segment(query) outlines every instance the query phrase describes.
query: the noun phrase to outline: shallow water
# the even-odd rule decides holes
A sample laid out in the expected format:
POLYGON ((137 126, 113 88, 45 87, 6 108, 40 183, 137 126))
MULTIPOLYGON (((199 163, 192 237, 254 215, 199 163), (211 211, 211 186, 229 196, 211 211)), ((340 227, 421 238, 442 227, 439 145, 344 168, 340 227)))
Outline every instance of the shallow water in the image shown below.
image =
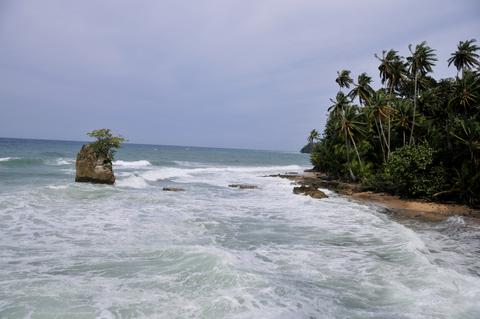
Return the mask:
POLYGON ((81 143, 0 139, 0 318, 480 318, 480 225, 457 216, 441 223, 423 223, 397 220, 383 213, 380 207, 355 202, 327 191, 329 199, 318 200, 292 194, 289 181, 263 175, 303 170, 308 165, 308 157, 298 154, 253 151, 137 145, 127 145, 118 154, 114 165, 118 180, 115 186, 74 184, 74 156, 81 143), (246 183, 258 185, 260 189, 242 190, 227 188, 230 183, 246 183), (185 192, 162 192, 164 186, 183 187, 185 192))

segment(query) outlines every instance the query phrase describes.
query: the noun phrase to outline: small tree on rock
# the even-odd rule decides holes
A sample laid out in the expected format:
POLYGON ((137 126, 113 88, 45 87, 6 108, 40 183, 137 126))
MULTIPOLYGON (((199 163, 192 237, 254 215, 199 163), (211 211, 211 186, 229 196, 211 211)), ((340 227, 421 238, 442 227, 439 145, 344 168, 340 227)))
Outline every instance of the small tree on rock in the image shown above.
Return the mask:
POLYGON ((121 144, 127 141, 124 137, 118 136, 113 135, 110 129, 98 129, 87 133, 88 136, 98 139, 95 141, 90 143, 89 145, 94 151, 98 156, 102 156, 106 158, 111 161, 113 161, 116 150, 120 148, 121 144))

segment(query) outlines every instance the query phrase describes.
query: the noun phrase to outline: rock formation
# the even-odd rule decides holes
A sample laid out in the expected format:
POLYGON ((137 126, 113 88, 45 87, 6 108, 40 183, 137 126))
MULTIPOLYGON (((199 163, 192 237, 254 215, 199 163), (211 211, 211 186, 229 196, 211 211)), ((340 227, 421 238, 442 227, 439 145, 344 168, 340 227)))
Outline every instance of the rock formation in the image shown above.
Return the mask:
POLYGON ((300 152, 302 153, 306 153, 308 154, 312 152, 314 145, 314 143, 309 143, 307 144, 303 147, 301 148, 300 152))
POLYGON ((296 194, 303 194, 306 196, 311 196, 309 197, 320 199, 329 197, 325 194, 325 193, 312 186, 308 186, 302 185, 303 186, 295 187, 293 189, 293 193, 296 194))
POLYGON ((231 185, 227 185, 232 188, 247 189, 257 189, 258 187, 259 186, 248 184, 229 184, 231 185))
POLYGON ((161 190, 166 191, 176 192, 184 191, 186 190, 182 188, 172 187, 165 187, 161 190))
POLYGON ((86 182, 104 184, 114 184, 115 178, 113 171, 112 164, 111 160, 105 157, 97 155, 94 151, 90 145, 83 145, 81 149, 77 155, 76 162, 76 173, 75 182, 86 182))

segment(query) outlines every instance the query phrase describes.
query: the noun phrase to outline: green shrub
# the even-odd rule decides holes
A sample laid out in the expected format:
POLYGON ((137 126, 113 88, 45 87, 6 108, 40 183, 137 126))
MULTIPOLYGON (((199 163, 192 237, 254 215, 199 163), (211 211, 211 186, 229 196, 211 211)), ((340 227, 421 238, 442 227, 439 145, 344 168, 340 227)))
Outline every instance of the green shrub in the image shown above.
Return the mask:
POLYGON ((340 154, 341 150, 335 145, 329 146, 328 147, 324 141, 320 141, 313 147, 311 155, 311 162, 314 167, 318 170, 337 177, 341 175, 343 170, 343 166, 338 159, 339 155, 341 157, 343 156, 340 154))
POLYGON ((434 152, 432 148, 425 144, 420 144, 416 145, 407 145, 392 152, 384 167, 384 180, 389 186, 388 188, 401 195, 417 197, 420 196, 431 196, 440 191, 445 189, 446 181, 446 172, 444 168, 440 166, 433 166, 433 158, 434 152))
POLYGON ((89 136, 98 139, 95 141, 90 143, 89 145, 94 151, 98 156, 103 156, 111 161, 114 159, 114 155, 115 151, 119 148, 123 142, 127 141, 125 138, 117 136, 113 136, 110 129, 97 129, 99 130, 94 130, 86 134, 89 136))
POLYGON ((454 183, 452 190, 454 193, 458 194, 459 199, 463 202, 476 207, 480 206, 480 173, 473 165, 469 165, 465 162, 460 169, 455 169, 455 175, 453 179, 454 183))

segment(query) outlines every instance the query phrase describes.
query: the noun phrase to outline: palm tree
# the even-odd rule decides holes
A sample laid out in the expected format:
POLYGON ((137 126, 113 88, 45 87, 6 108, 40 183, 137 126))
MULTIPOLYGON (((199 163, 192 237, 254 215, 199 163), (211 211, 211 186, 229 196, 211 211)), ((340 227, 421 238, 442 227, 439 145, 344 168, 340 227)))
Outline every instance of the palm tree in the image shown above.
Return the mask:
MULTIPOLYGON (((388 52, 384 50, 382 52, 382 57, 381 57, 375 53, 374 55, 380 62, 380 64, 378 68, 381 81, 381 83, 385 85, 388 77, 388 75, 390 72, 390 68, 389 59, 386 54, 388 52)), ((390 50, 389 53, 393 51, 394 50, 390 50)))
POLYGON ((384 84, 385 88, 389 90, 390 94, 392 94, 394 90, 398 89, 400 85, 406 78, 406 74, 405 63, 403 62, 403 58, 398 55, 398 51, 392 49, 388 51, 382 51, 382 57, 376 54, 374 56, 381 62, 378 68, 382 84, 384 84))
MULTIPOLYGON (((347 155, 347 161, 350 162, 349 153, 349 146, 350 142, 353 144, 360 166, 362 166, 362 163, 355 140, 361 134, 363 134, 363 127, 365 124, 360 121, 361 115, 357 111, 356 107, 349 105, 344 109, 340 112, 339 116, 338 129, 339 133, 344 136, 345 143, 347 155)), ((349 169, 352 179, 356 179, 350 167, 349 169)))
POLYGON ((407 145, 406 144, 406 133, 410 128, 411 125, 413 125, 412 114, 412 110, 411 101, 406 99, 401 99, 403 100, 399 100, 396 109, 394 120, 394 125, 402 132, 403 138, 403 146, 407 145))
POLYGON ((480 98, 480 76, 476 76, 475 72, 469 71, 465 71, 463 75, 462 79, 458 79, 453 85, 453 90, 451 98, 449 102, 449 106, 459 107, 463 109, 464 113, 467 113, 469 109, 475 105, 478 105, 480 98))
POLYGON ((409 51, 411 52, 411 56, 407 57, 409 67, 409 71, 414 77, 414 98, 413 119, 411 127, 409 143, 413 143, 413 135, 415 123, 415 118, 417 102, 418 94, 418 76, 420 75, 425 76, 428 72, 432 72, 432 68, 437 60, 435 56, 434 49, 428 46, 426 41, 424 41, 416 45, 415 50, 412 50, 412 44, 409 45, 409 51))
POLYGON ((346 95, 343 92, 339 91, 336 96, 336 100, 331 99, 329 100, 333 103, 328 109, 329 113, 331 111, 336 115, 340 113, 340 111, 344 109, 349 105, 350 101, 346 95))
POLYGON ((309 144, 313 144, 314 142, 315 141, 319 139, 320 135, 316 129, 313 129, 310 133, 307 139, 307 140, 309 144))
POLYGON ((480 49, 480 47, 475 44, 476 39, 470 39, 472 40, 460 41, 457 47, 457 51, 451 54, 451 56, 448 60, 448 67, 453 63, 457 70, 457 77, 460 70, 462 70, 462 77, 464 76, 464 72, 466 69, 470 70, 476 66, 480 67, 479 56, 476 52, 480 49))
POLYGON ((353 100, 357 97, 359 98, 359 103, 362 105, 366 104, 374 91, 372 87, 370 85, 372 82, 372 78, 365 73, 361 73, 358 77, 357 82, 357 84, 354 84, 354 88, 349 92, 348 96, 353 100))
POLYGON ((352 73, 348 70, 340 70, 342 71, 337 71, 337 75, 336 82, 340 87, 341 88, 350 88, 350 86, 353 82, 353 81, 350 76, 350 73, 352 73))
POLYGON ((390 95, 393 96, 393 91, 398 91, 401 86, 402 85, 406 82, 408 81, 407 71, 406 68, 406 64, 402 59, 400 56, 399 58, 392 63, 392 73, 391 78, 389 81, 389 87, 390 95))
POLYGON ((394 110, 389 106, 388 99, 385 93, 381 89, 372 95, 369 101, 368 107, 371 113, 375 123, 380 140, 384 161, 389 157, 390 153, 390 126, 389 129, 388 135, 385 134, 385 130, 383 124, 386 119, 390 124, 390 117, 394 110))

